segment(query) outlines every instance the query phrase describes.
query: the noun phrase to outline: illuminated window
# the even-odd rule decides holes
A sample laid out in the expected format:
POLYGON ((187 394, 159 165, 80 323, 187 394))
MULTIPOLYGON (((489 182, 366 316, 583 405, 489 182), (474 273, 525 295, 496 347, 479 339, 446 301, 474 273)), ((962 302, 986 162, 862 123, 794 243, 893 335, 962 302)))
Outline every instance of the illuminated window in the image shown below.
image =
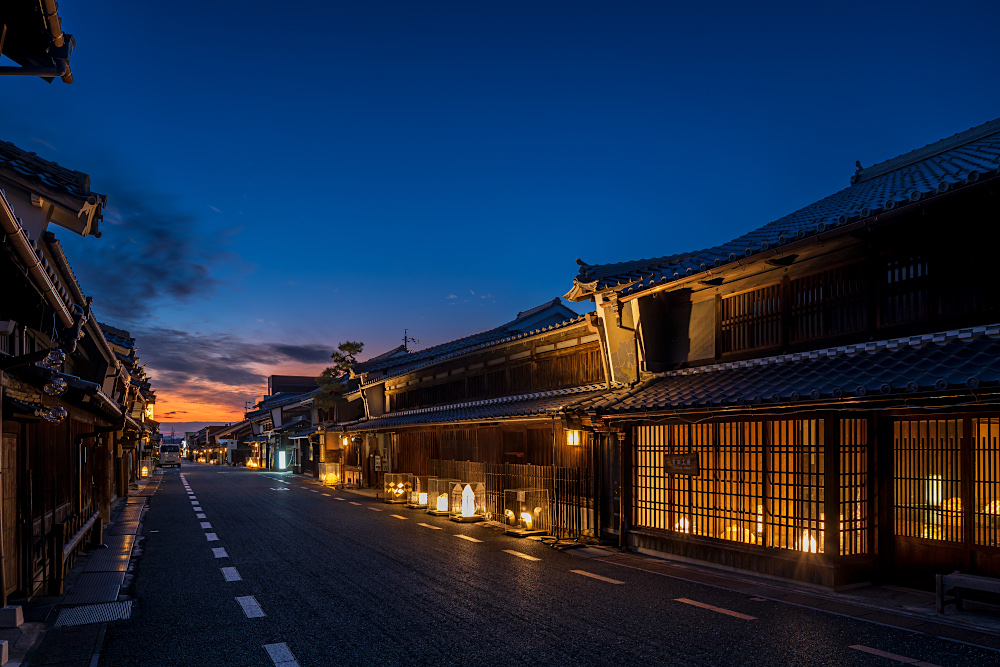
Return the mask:
POLYGON ((897 536, 956 542, 963 541, 963 516, 961 496, 960 452, 963 426, 961 420, 913 420, 894 423, 894 460, 895 528, 897 536))

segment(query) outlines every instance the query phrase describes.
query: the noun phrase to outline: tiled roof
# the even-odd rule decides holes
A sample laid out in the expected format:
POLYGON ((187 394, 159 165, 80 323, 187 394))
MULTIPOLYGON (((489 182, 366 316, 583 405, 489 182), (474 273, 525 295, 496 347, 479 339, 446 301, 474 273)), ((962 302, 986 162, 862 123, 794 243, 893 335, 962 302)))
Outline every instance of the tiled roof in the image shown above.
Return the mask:
POLYGON ((570 312, 557 298, 552 301, 522 312, 513 320, 492 329, 403 355, 399 354, 401 348, 396 348, 387 353, 355 365, 353 371, 355 375, 370 373, 385 369, 391 369, 387 375, 398 375, 472 350, 508 342, 539 333, 571 325, 583 320, 584 316, 574 316, 553 324, 525 330, 520 325, 533 319, 547 308, 558 308, 570 312))
POLYGON ((0 169, 8 169, 12 170, 27 180, 42 184, 50 190, 68 195, 79 200, 86 200, 93 195, 102 205, 106 203, 106 195, 90 192, 90 177, 84 173, 67 169, 54 162, 42 158, 32 152, 25 151, 6 141, 0 141, 0 169))
POLYGON ((871 167, 858 169, 847 188, 719 246, 655 258, 591 266, 578 259, 581 268, 573 289, 566 298, 582 299, 592 292, 615 288, 622 294, 631 294, 769 250, 795 240, 799 240, 935 196, 983 179, 997 176, 1000 165, 1000 118, 871 167))
POLYGON ((808 352, 686 369, 659 376, 630 389, 621 390, 579 406, 586 411, 606 415, 642 412, 660 412, 749 405, 785 405, 835 401, 844 398, 912 397, 949 391, 1000 387, 1000 324, 830 348, 808 352))
POLYGON ((402 410, 371 419, 364 419, 336 425, 351 430, 366 431, 401 426, 412 426, 424 424, 521 418, 548 414, 589 399, 595 399, 606 391, 604 385, 594 384, 579 387, 455 404, 408 410, 402 410))

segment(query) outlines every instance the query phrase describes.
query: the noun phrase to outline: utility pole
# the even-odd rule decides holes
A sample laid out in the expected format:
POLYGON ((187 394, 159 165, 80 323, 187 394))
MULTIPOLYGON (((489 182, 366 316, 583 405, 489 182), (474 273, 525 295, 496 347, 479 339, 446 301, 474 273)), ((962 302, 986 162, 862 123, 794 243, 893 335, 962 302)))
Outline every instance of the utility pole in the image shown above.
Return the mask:
POLYGON ((404 350, 409 352, 408 347, 408 343, 412 342, 413 343, 419 343, 420 341, 414 338, 408 336, 408 329, 404 329, 404 338, 403 336, 404 350))

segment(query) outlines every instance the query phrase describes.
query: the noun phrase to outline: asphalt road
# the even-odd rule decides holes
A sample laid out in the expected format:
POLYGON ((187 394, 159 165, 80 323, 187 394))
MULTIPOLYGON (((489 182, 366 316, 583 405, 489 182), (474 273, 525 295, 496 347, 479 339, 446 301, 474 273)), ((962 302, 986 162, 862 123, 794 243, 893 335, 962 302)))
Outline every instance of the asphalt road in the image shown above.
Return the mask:
POLYGON ((100 666, 222 665, 291 667, 291 655, 301 665, 570 665, 900 665, 905 663, 850 647, 861 646, 940 666, 1000 664, 997 652, 678 580, 562 552, 535 541, 507 537, 476 524, 461 524, 344 492, 331 491, 287 475, 185 463, 179 471, 166 471, 144 521, 142 547, 132 591, 138 601, 132 620, 107 626, 100 666), (237 599, 252 596, 265 616, 248 617, 237 599), (240 579, 227 582, 223 568, 234 568, 240 579), (191 501, 180 477, 185 476, 196 499, 191 501), (218 559, 212 549, 224 548, 227 556, 218 559))

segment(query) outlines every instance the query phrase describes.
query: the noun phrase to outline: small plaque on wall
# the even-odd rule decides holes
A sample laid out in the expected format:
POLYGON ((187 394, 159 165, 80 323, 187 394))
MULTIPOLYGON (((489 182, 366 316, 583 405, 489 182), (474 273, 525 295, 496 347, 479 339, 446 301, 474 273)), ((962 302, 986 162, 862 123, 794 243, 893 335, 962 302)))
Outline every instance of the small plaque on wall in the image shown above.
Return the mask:
POLYGON ((665 472, 672 474, 679 474, 695 476, 700 475, 699 455, 696 453, 692 453, 669 455, 665 455, 665 472))

